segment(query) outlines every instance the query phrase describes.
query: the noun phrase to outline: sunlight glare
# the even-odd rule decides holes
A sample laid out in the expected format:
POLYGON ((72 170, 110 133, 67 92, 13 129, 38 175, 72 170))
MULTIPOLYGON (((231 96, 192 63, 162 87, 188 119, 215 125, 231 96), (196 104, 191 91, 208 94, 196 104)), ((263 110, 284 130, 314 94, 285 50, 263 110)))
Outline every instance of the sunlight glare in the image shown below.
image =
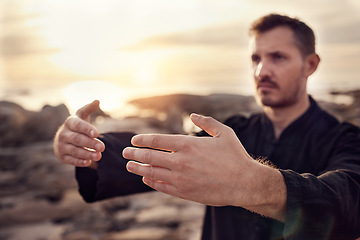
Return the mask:
POLYGON ((124 105, 127 98, 126 92, 118 86, 112 83, 107 82, 103 81, 80 81, 69 85, 63 92, 66 100, 66 104, 70 109, 73 114, 76 110, 87 104, 92 102, 94 100, 99 100, 101 109, 106 112, 111 112, 117 109, 120 109, 122 105, 124 105))

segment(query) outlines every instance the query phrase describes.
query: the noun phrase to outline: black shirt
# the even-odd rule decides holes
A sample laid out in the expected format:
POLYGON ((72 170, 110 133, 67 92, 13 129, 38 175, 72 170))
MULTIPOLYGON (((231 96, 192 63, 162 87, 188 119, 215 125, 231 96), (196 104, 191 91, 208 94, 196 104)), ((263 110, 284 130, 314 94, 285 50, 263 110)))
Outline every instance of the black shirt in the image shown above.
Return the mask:
MULTIPOLYGON (((231 240, 303 239, 354 239, 360 236, 360 130, 355 126, 345 123, 339 123, 336 119, 319 108, 315 101, 310 97, 311 104, 308 110, 283 131, 280 137, 275 141, 273 128, 271 123, 264 113, 255 114, 248 118, 240 116, 234 116, 224 123, 232 128, 246 149, 255 159, 266 158, 279 168, 284 177, 287 188, 287 211, 285 223, 256 214, 240 207, 207 207, 203 228, 202 240, 231 240)), ((140 177, 127 172, 125 168, 127 160, 122 158, 122 151, 124 147, 129 146, 132 133, 110 133, 102 136, 101 140, 105 142, 106 148, 97 171, 86 168, 77 168, 76 173, 80 192, 86 201, 90 202, 105 199, 111 197, 152 190, 143 184, 140 177)))

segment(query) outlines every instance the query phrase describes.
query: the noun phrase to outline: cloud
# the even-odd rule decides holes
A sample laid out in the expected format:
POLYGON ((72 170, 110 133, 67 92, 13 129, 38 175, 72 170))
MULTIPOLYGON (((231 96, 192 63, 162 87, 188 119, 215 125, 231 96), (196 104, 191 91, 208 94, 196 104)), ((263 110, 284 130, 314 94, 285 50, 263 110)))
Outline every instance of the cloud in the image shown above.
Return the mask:
POLYGON ((120 50, 138 51, 155 48, 178 47, 206 46, 221 46, 236 47, 243 46, 247 45, 248 40, 247 37, 247 27, 241 22, 229 23, 231 24, 218 25, 197 29, 186 31, 177 32, 169 34, 153 36, 153 37, 146 38, 132 45, 123 48, 120 50))
POLYGON ((360 31, 358 31, 360 24, 360 18, 353 16, 350 17, 345 15, 340 15, 336 13, 330 14, 332 15, 323 16, 321 29, 318 29, 319 34, 322 43, 340 43, 344 44, 351 43, 360 43, 360 31))
POLYGON ((0 44, 2 44, 2 48, 0 49, 0 53, 4 58, 32 54, 50 54, 55 52, 58 50, 45 47, 44 40, 43 38, 37 35, 17 34, 6 36, 0 39, 0 44))

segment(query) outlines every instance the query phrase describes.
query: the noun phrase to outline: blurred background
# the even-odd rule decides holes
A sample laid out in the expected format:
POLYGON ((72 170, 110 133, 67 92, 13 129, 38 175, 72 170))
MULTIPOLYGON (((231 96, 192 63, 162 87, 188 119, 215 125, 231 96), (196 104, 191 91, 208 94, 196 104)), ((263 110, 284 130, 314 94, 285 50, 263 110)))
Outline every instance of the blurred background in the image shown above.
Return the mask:
POLYGON ((327 98, 329 91, 336 89, 346 90, 360 87, 359 75, 360 49, 360 2, 356 0, 306 0, 294 1, 278 0, 269 2, 265 0, 188 0, 176 1, 158 0, 154 1, 142 0, 61 0, 0 0, 0 99, 13 100, 30 109, 39 109, 45 104, 66 103, 72 111, 83 104, 95 98, 102 100, 102 108, 120 114, 121 104, 132 98, 169 93, 181 92, 201 94, 221 92, 252 95, 252 83, 247 45, 249 24, 262 15, 272 12, 282 13, 300 18, 310 25, 316 32, 318 51, 322 59, 320 67, 309 83, 310 92, 321 98, 327 98))
POLYGON ((71 113, 83 105, 95 99, 100 99, 103 112, 99 110, 91 119, 100 131, 121 131, 175 133, 187 133, 195 130, 188 120, 188 113, 195 112, 210 115, 220 120, 236 113, 246 114, 259 110, 253 99, 253 83, 248 51, 248 27, 256 19, 265 14, 274 12, 300 18, 312 27, 317 37, 317 50, 322 59, 319 69, 309 80, 309 92, 320 102, 321 106, 341 119, 360 125, 360 0, 221 0, 0 0, 0 240, 198 240, 200 235, 204 210, 202 205, 178 199, 156 192, 117 198, 87 205, 79 195, 74 175, 74 167, 60 163, 53 154, 52 139, 57 129, 71 113))

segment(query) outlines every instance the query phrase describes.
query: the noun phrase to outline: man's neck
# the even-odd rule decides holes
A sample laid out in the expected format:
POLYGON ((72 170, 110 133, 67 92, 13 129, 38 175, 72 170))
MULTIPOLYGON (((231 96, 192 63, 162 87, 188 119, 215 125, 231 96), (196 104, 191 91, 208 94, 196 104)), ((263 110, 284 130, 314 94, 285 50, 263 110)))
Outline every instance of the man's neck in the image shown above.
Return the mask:
POLYGON ((310 105, 310 101, 308 96, 306 96, 294 104, 290 106, 276 108, 270 107, 264 107, 264 111, 266 115, 270 120, 273 124, 274 130, 275 139, 278 139, 282 133, 286 128, 287 127, 304 113, 306 112, 310 105))

